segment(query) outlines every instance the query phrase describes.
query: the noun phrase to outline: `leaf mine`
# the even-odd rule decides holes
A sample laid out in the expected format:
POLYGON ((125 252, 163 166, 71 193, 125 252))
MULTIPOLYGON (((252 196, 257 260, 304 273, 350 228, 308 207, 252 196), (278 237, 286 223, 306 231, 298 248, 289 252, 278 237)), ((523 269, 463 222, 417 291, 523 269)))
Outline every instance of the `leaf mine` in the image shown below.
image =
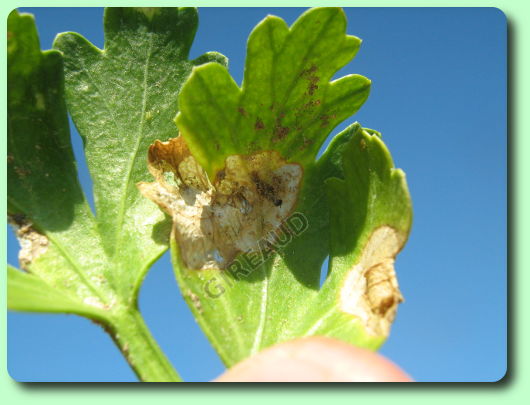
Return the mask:
POLYGON ((345 276, 340 293, 340 310, 359 318, 370 334, 387 337, 390 332, 390 328, 396 314, 398 304, 404 300, 399 289, 394 267, 394 258, 404 244, 399 235, 392 227, 382 226, 372 233, 362 253, 360 260, 345 276))
POLYGON ((8 222, 12 225, 21 248, 19 252, 19 264, 22 269, 28 271, 32 262, 47 251, 49 243, 48 238, 44 235, 40 233, 34 228, 32 223, 28 221, 24 215, 8 215, 8 222))
POLYGON ((224 167, 216 173, 212 184, 205 171, 190 153, 183 138, 178 137, 165 142, 156 141, 149 149, 148 158, 148 168, 156 181, 151 183, 139 182, 138 187, 142 194, 160 206, 173 220, 173 233, 178 243, 182 259, 186 267, 193 269, 226 268, 239 253, 259 251, 259 242, 269 234, 275 231, 292 211, 296 203, 303 171, 300 165, 286 162, 277 151, 263 151, 248 155, 231 155, 226 158, 224 167))

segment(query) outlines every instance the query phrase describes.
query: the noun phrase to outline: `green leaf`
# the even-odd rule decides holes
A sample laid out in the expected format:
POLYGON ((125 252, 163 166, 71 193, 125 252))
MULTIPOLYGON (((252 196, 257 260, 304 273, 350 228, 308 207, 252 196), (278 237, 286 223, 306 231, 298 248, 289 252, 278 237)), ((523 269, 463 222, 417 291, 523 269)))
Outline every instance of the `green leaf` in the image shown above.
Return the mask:
POLYGON ((325 181, 328 198, 330 249, 330 263, 327 278, 310 310, 305 315, 304 335, 328 335, 371 348, 377 348, 388 335, 398 305, 403 299, 400 293, 394 268, 395 257, 406 243, 412 222, 412 208, 404 173, 401 169, 395 169, 389 152, 377 132, 359 127, 351 140, 344 145, 342 155, 343 178, 331 177, 325 181))
POLYGON ((8 17, 8 189, 8 212, 22 247, 19 256, 21 266, 47 283, 61 290, 73 300, 90 303, 93 307, 100 308, 109 304, 115 296, 105 283, 100 282, 104 277, 104 255, 99 236, 95 230, 95 222, 78 182, 74 157, 70 144, 68 124, 63 94, 62 58, 58 51, 40 52, 37 34, 32 16, 14 11, 8 17))
POLYGON ((406 184, 402 172, 394 168, 388 151, 377 135, 371 135, 356 123, 336 137, 325 153, 316 164, 306 167, 304 186, 301 191, 295 217, 302 215, 307 221, 307 227, 289 237, 283 231, 281 239, 287 239, 288 243, 266 259, 263 251, 241 254, 234 263, 224 270, 215 269, 197 270, 187 268, 182 260, 182 250, 174 236, 171 246, 176 275, 183 294, 199 323, 226 364, 230 366, 264 348, 280 342, 304 336, 319 335, 334 337, 365 348, 377 349, 387 337, 396 308, 401 298, 393 270, 394 257, 406 241, 411 221, 411 207, 406 184), (328 254, 330 258, 327 280, 319 287, 321 265, 328 254), (366 274, 372 268, 370 289, 366 283, 366 274), (328 193, 322 193, 323 184, 327 185, 328 193), (377 289, 378 280, 384 288, 377 289), (366 186, 359 191, 358 183, 366 186))
POLYGON ((225 68, 217 64, 206 64, 195 69, 180 94, 180 113, 175 120, 194 156, 211 177, 223 167, 227 156, 237 154, 248 154, 262 150, 277 150, 285 157, 303 164, 313 161, 322 143, 334 127, 357 111, 368 97, 371 82, 361 75, 349 75, 329 83, 334 74, 354 57, 360 47, 361 39, 346 35, 346 18, 341 8, 321 8, 307 11, 289 28, 282 19, 272 16, 267 17, 255 27, 248 40, 245 71, 242 89, 238 87, 225 68))
POLYGON ((9 287, 7 300, 9 309, 20 311, 43 312, 63 312, 76 314, 103 322, 107 322, 106 316, 105 312, 93 306, 83 304, 65 294, 59 289, 52 286, 39 277, 34 275, 17 270, 13 267, 8 265, 8 273, 7 278, 9 287))
POLYGON ((140 197, 135 183, 148 178, 146 167, 146 149, 156 139, 167 139, 177 135, 177 130, 172 120, 177 111, 177 94, 195 64, 214 60, 226 62, 222 55, 211 53, 199 57, 197 62, 186 60, 197 27, 197 11, 192 8, 137 9, 133 8, 108 8, 105 12, 105 50, 99 50, 77 33, 59 34, 53 46, 64 54, 67 104, 72 118, 84 141, 87 161, 93 182, 97 217, 97 226, 107 256, 111 259, 113 268, 110 282, 122 295, 134 300, 145 273, 150 266, 167 248, 167 237, 169 230, 160 211, 148 201, 140 197))
POLYGON ((149 381, 175 381, 179 378, 149 333, 137 309, 138 290, 148 268, 168 247, 169 223, 155 205, 139 196, 135 183, 147 177, 146 154, 148 145, 155 139, 165 139, 177 135, 173 119, 177 111, 177 96, 181 86, 195 65, 214 61, 226 64, 226 59, 220 53, 208 53, 193 61, 186 60, 197 26, 197 10, 188 8, 172 9, 111 8, 104 11, 105 49, 100 51, 77 33, 58 34, 52 51, 41 52, 33 17, 13 11, 8 20, 8 213, 22 247, 19 256, 21 266, 28 274, 9 269, 9 305, 11 309, 76 313, 94 319, 103 324, 140 378, 149 381), (96 215, 92 213, 78 182, 76 166, 70 143, 65 97, 69 112, 83 139, 95 197, 96 215))
POLYGON ((176 120, 182 136, 164 144, 157 142, 149 150, 150 171, 157 181, 139 184, 142 193, 154 201, 174 219, 171 247, 175 273, 182 292, 197 320, 226 364, 230 366, 268 346, 294 338, 319 334, 335 337, 359 346, 375 349, 386 339, 401 296, 393 270, 393 259, 406 241, 411 221, 411 206, 403 173, 393 168, 393 162, 378 133, 354 124, 335 137, 323 155, 315 161, 318 150, 332 129, 360 107, 368 95, 370 81, 354 74, 328 83, 334 73, 353 58, 361 41, 345 34, 346 21, 342 9, 322 8, 307 11, 290 28, 278 17, 267 17, 252 31, 248 43, 244 82, 241 90, 222 66, 209 64, 196 68, 182 89, 179 100, 180 110, 176 120), (330 265, 325 283, 320 287, 321 266, 328 255, 330 265))

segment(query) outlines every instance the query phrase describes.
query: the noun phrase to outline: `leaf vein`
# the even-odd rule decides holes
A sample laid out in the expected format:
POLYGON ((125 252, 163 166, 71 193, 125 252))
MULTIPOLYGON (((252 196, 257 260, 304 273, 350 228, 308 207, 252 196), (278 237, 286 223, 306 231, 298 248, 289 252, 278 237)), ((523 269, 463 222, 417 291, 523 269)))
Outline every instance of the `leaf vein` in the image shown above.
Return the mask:
POLYGON ((115 242, 115 249, 113 250, 114 256, 118 250, 117 248, 121 243, 123 233, 122 230, 124 219, 128 194, 132 177, 132 170, 139 151, 142 139, 144 135, 145 117, 148 93, 148 84, 149 66, 154 40, 154 36, 150 34, 149 39, 150 39, 144 67, 142 105, 140 119, 138 129, 138 135, 130 157, 126 172, 124 184, 120 196, 120 201, 118 209, 114 240, 115 242))

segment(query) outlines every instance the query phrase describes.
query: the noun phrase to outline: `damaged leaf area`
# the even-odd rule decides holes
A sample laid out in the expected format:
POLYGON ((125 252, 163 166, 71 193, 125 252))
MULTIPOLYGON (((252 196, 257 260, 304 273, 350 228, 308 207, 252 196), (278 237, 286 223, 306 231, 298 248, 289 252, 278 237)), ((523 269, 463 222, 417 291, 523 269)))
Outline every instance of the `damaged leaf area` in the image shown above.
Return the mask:
MULTIPOLYGON (((239 238, 224 237, 216 244, 204 234, 214 221, 210 213, 218 201, 230 201, 236 194, 220 194, 220 200, 215 197, 226 179, 230 185, 252 184, 252 176, 239 177, 230 173, 230 159, 216 177, 215 186, 209 184, 208 177, 187 151, 181 137, 164 144, 155 143, 150 154, 150 168, 157 182, 140 184, 143 193, 161 206, 174 220, 172 247, 175 272, 184 296, 198 321, 227 365, 232 365, 261 349, 282 341, 304 336, 321 335, 334 337, 365 348, 377 349, 388 336, 399 305, 403 300, 399 288, 394 265, 395 258, 406 242, 412 221, 411 203, 403 171, 394 168, 391 157, 378 132, 354 124, 336 137, 315 166, 308 167, 300 184, 296 201, 290 211, 296 211, 307 219, 308 227, 304 232, 288 238, 288 243, 264 262, 256 261, 242 249, 236 249, 239 238), (206 261, 204 252, 211 251, 214 245, 235 253, 234 263, 227 266, 215 261, 215 253, 206 261), (198 202, 197 195, 208 195, 200 212, 185 204, 187 191, 193 194, 187 201, 198 202), (193 230, 200 240, 195 247, 182 239, 185 229, 193 230), (319 287, 321 265, 328 254, 330 259, 325 282, 319 287), (201 263, 209 263, 202 267, 189 265, 190 257, 195 257, 196 252, 200 252, 201 263), (193 212, 192 228, 186 228, 190 217, 184 217, 186 212, 193 212), (206 218, 207 226, 199 226, 198 218, 206 218), (166 155, 172 149, 180 153, 166 155)), ((246 217, 259 224, 274 205, 270 199, 262 198, 268 208, 256 217, 246 217)), ((276 159, 269 157, 259 162, 265 169, 276 159)), ((234 204, 229 208, 239 207, 241 214, 245 211, 244 199, 241 205, 234 204)), ((259 185, 253 184, 254 195, 259 196, 259 185)), ((279 159, 285 169, 290 165, 279 159)), ((226 216, 222 205, 218 212, 226 216)), ((244 219, 238 219, 237 224, 245 224, 244 219)), ((239 228, 239 237, 246 234, 239 228)), ((231 185, 227 190, 238 190, 231 185)))
POLYGON ((190 153, 183 138, 178 137, 165 142, 156 141, 149 149, 148 160, 149 170, 156 180, 152 183, 139 183, 138 186, 143 195, 155 202, 173 219, 173 234, 178 244, 183 263, 187 268, 200 270, 209 269, 224 269, 233 261, 238 253, 259 251, 259 242, 277 229, 295 206, 302 176, 302 169, 300 165, 287 163, 276 151, 265 151, 250 155, 236 155, 227 157, 224 166, 217 174, 212 184, 205 171, 190 153))
POLYGON ((346 275, 340 293, 340 310, 352 315, 360 320, 365 326, 368 333, 378 336, 388 336, 390 328, 396 314, 398 304, 402 302, 403 298, 399 289, 394 266, 394 258, 404 241, 399 241, 397 233, 390 227, 384 226, 374 231, 363 250, 360 260, 346 275))
POLYGON ((13 227, 16 236, 20 244, 19 258, 19 262, 21 269, 28 270, 28 266, 36 259, 47 251, 49 243, 48 238, 44 235, 35 230, 31 223, 26 221, 25 217, 22 215, 8 215, 8 222, 13 227))
MULTIPOLYGON (((336 305, 321 322, 322 327, 337 327, 333 324, 346 316, 362 326, 368 340, 371 336, 382 342, 389 334, 391 325, 396 315, 398 304, 402 302, 403 298, 399 289, 394 264, 396 256, 406 243, 412 222, 412 208, 404 173, 400 170, 394 168, 391 157, 378 132, 361 128, 344 147, 342 164, 343 178, 331 178, 326 181, 329 202, 331 247, 330 274, 321 292, 333 289, 337 291, 335 295, 336 305)), ((345 323, 342 328, 348 329, 345 323)))

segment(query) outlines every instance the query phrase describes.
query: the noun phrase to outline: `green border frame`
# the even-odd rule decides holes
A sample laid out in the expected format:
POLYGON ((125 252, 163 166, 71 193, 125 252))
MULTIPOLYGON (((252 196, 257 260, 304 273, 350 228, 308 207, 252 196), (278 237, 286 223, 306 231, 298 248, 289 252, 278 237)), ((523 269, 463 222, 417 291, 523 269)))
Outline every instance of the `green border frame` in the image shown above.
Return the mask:
MULTIPOLYGON (((525 152, 530 155, 530 115, 521 113, 530 109, 530 78, 521 72, 530 72, 530 2, 526 0, 461 0, 433 1, 405 0, 341 1, 332 4, 348 7, 498 7, 508 18, 509 58, 508 130, 509 142, 509 320, 510 329, 508 373, 499 383, 450 383, 394 384, 383 387, 366 385, 288 385, 262 386, 253 384, 240 386, 206 386, 189 385, 177 386, 129 385, 108 383, 96 386, 85 384, 25 384, 16 382, 7 374, 6 343, 6 311, 0 311, 0 364, 0 397, 4 403, 12 404, 37 402, 41 404, 89 404, 106 399, 123 401, 129 405, 142 404, 156 395, 156 402, 162 404, 183 401, 208 401, 215 404, 219 402, 264 404, 291 397, 308 404, 329 401, 330 394, 338 401, 378 402, 387 401, 396 404, 445 404, 449 401, 468 398, 483 404, 520 402, 523 398, 530 397, 530 384, 523 383, 530 377, 530 349, 520 342, 530 341, 530 318, 519 308, 530 307, 530 295, 523 291, 525 285, 530 285, 530 272, 521 270, 530 268, 530 251, 521 247, 530 245, 530 214, 521 208, 530 206, 530 182, 523 183, 523 175, 530 172, 530 159, 524 159, 525 152)), ((3 0, 0 6, 3 16, 0 20, 2 38, 0 53, 6 56, 6 22, 8 13, 15 7, 44 6, 74 6, 72 1, 59 0, 44 2, 3 0)), ((85 1, 76 2, 75 6, 123 6, 146 5, 146 1, 130 0, 85 1)), ((178 5, 213 6, 248 6, 249 2, 240 0, 222 1, 205 1, 184 2, 178 5)), ((1 118, 5 137, 6 119, 6 79, 1 82, 2 96, 1 118)), ((0 306, 6 307, 6 273, 2 271, 1 280, 0 306)), ((287 5, 307 7, 327 4, 323 1, 313 2, 291 0, 287 5)), ((253 6, 287 6, 283 0, 254 2, 253 6)), ((2 193, 6 194, 6 165, 0 165, 2 193)), ((1 257, 5 263, 6 251, 6 235, 2 232, 1 257)), ((176 6, 175 1, 156 1, 156 6, 176 6)), ((0 145, 0 156, 6 157, 6 144, 4 138, 0 145)), ((0 65, 1 76, 6 78, 6 62, 0 65)), ((0 203, 5 211, 6 198, 1 198, 0 203)))

